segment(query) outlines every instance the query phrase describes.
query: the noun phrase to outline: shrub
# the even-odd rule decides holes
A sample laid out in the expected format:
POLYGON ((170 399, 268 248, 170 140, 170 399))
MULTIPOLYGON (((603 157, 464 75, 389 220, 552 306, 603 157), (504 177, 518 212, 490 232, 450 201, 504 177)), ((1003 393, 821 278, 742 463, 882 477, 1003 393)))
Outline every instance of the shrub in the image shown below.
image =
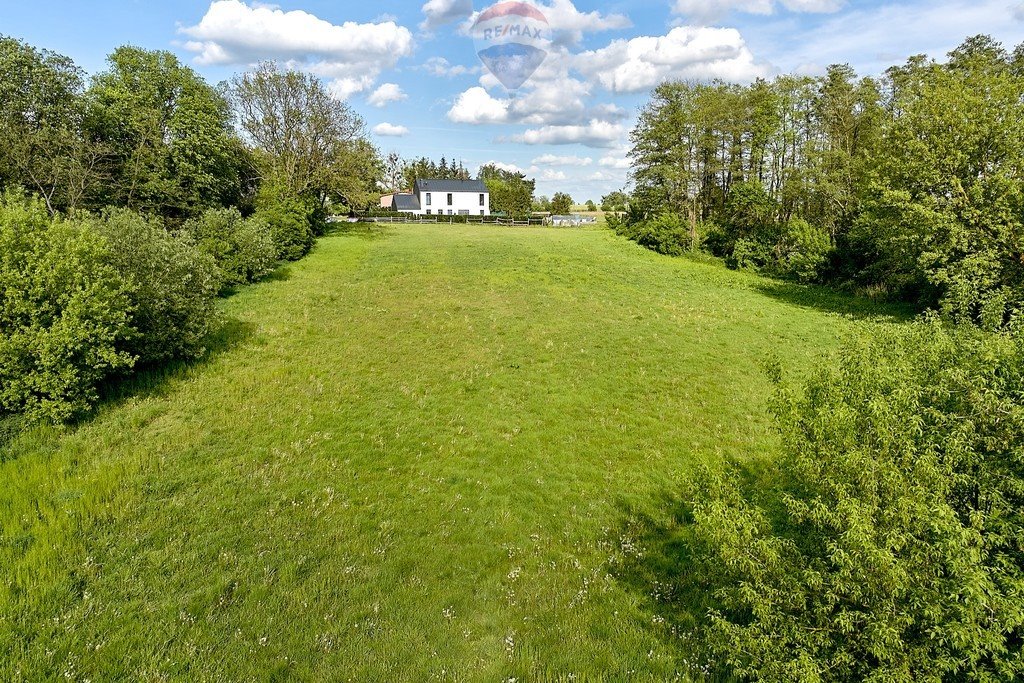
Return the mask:
POLYGON ((314 236, 311 220, 316 216, 306 201, 286 191, 270 187, 262 188, 257 201, 257 210, 255 217, 269 226, 276 249, 276 256, 281 259, 290 260, 298 260, 308 253, 314 241, 314 236))
POLYGON ((215 301, 220 285, 219 273, 213 257, 197 248, 188 232, 170 234, 157 220, 148 220, 126 209, 114 209, 91 221, 110 246, 109 262, 132 283, 129 295, 133 311, 131 323, 135 333, 126 343, 124 348, 143 362, 154 362, 178 358, 197 357, 203 353, 204 345, 217 319, 215 301))
POLYGON ((644 247, 662 254, 677 256, 691 250, 695 247, 689 228, 677 214, 664 213, 651 218, 638 221, 615 221, 616 231, 644 247))
POLYGON ((27 199, 9 191, 0 198, 0 411, 24 413, 32 419, 67 420, 87 410, 97 399, 96 384, 111 372, 133 366, 133 357, 122 347, 130 334, 132 309, 129 284, 110 262, 111 253, 103 237, 83 224, 50 219, 41 201, 27 199))
POLYGON ((747 679, 839 681, 854 680, 1022 680, 1024 676, 1024 343, 1022 335, 986 335, 973 329, 950 329, 931 319, 904 330, 872 331, 877 339, 849 344, 838 366, 819 370, 799 397, 781 386, 775 410, 784 434, 785 454, 749 492, 735 476, 707 475, 694 493, 688 551, 698 558, 691 575, 704 577, 704 592, 713 596, 706 622, 694 632, 707 647, 707 664, 722 673, 747 679))
POLYGON ((784 275, 794 278, 803 282, 812 282, 820 278, 821 272, 828 261, 829 256, 833 249, 831 237, 828 231, 811 225, 803 219, 794 218, 786 225, 783 241, 783 255, 780 269, 784 275))
POLYGON ((278 251, 271 229, 267 222, 260 218, 243 219, 238 209, 233 208, 211 209, 185 224, 185 230, 191 234, 202 251, 212 256, 221 272, 224 285, 229 287, 255 281, 269 273, 275 264, 278 251))
POLYGON ((726 264, 731 268, 743 270, 758 270, 773 262, 772 248, 754 239, 740 238, 735 241, 731 252, 726 257, 726 264))

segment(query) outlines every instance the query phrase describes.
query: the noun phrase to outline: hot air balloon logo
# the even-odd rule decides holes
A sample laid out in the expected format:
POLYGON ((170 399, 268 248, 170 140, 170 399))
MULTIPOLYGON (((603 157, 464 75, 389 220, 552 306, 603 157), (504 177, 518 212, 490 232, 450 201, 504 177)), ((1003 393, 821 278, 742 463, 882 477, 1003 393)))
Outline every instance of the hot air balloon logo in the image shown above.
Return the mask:
POLYGON ((479 14, 472 28, 472 34, 479 58, 490 72, 511 92, 522 86, 545 60, 550 42, 548 21, 536 6, 522 2, 510 1, 497 3, 479 14))

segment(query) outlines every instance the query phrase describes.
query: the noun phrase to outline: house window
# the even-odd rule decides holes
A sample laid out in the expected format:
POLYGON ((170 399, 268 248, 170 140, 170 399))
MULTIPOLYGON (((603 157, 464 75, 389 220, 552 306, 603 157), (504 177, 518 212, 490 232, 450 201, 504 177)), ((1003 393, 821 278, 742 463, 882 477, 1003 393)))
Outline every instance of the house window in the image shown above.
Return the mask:
POLYGON ((458 214, 461 216, 462 215, 468 216, 470 213, 470 211, 468 210, 459 210, 458 214))
POLYGON ((430 192, 426 193, 426 198, 425 202, 427 206, 431 206, 432 202, 432 196, 430 192))
POLYGON ((484 210, 480 210, 480 215, 483 216, 485 215, 485 211, 484 210))
POLYGON ((452 193, 448 193, 447 198, 447 202, 448 206, 452 206, 453 204, 453 195, 452 193))
POLYGON ((453 215, 453 213, 452 209, 449 209, 448 211, 448 215, 453 215))
POLYGON ((432 214, 432 210, 431 209, 427 209, 426 211, 426 215, 430 215, 432 214))
POLYGON ((479 197, 479 206, 485 206, 485 194, 480 194, 479 197))

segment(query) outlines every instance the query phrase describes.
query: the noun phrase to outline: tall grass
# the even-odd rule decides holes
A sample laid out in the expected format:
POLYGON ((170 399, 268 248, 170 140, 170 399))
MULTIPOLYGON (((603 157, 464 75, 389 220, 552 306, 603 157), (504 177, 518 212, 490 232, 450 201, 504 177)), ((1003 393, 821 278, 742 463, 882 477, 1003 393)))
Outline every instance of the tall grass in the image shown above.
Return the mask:
POLYGON ((0 447, 0 563, 5 569, 0 604, 0 679, 185 680, 662 680, 682 671, 686 652, 652 611, 643 588, 615 576, 618 559, 638 551, 625 523, 633 515, 658 516, 697 463, 770 457, 777 446, 765 410, 770 387, 760 368, 771 353, 797 369, 832 349, 848 325, 842 299, 801 290, 798 301, 770 290, 764 280, 709 264, 657 256, 601 230, 508 229, 474 226, 402 226, 326 237, 311 256, 283 276, 246 289, 222 304, 236 331, 201 362, 146 376, 118 390, 89 422, 65 429, 36 429, 0 447))

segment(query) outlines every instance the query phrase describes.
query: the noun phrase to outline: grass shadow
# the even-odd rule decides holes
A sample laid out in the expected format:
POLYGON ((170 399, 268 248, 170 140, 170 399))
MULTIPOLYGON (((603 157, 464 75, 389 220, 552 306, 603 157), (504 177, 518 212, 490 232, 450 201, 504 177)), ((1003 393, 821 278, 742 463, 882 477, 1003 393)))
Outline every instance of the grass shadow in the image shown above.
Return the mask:
MULTIPOLYGON (((97 386, 98 400, 89 411, 60 427, 74 430, 92 422, 100 416, 132 399, 163 396, 167 394, 173 384, 209 364, 218 356, 254 336, 256 328, 254 324, 230 318, 209 336, 205 353, 199 358, 136 366, 130 374, 116 375, 107 378, 97 386)), ((49 423, 35 421, 20 413, 0 414, 0 463, 18 456, 7 451, 6 447, 17 440, 20 436, 38 427, 44 427, 49 423)))
POLYGON ((393 236, 395 232, 394 228, 384 223, 369 223, 349 222, 346 221, 330 223, 324 233, 324 236, 344 236, 355 237, 368 240, 378 240, 387 238, 393 236))
POLYGON ((94 419, 99 415, 130 399, 162 396, 166 394, 171 385, 210 364, 220 355, 253 337, 256 330, 256 324, 229 318, 208 338, 205 353, 196 359, 178 360, 149 365, 137 366, 133 373, 122 376, 115 376, 102 383, 99 388, 100 400, 93 409, 71 426, 79 426, 94 419))
MULTIPOLYGON (((719 681, 737 681, 724 666, 717 662, 703 641, 703 632, 710 624, 709 611, 720 607, 715 593, 725 587, 721 572, 716 570, 715 561, 697 540, 694 530, 693 502, 706 496, 699 473, 675 491, 664 493, 646 512, 629 505, 621 506, 623 521, 617 531, 618 552, 614 554, 608 574, 635 599, 645 618, 641 622, 675 653, 677 670, 686 680, 719 681)), ((730 461, 719 466, 728 468, 734 474, 744 498, 756 497, 762 501, 771 498, 777 481, 767 463, 730 461)))
POLYGON ((905 303, 878 300, 846 293, 828 287, 817 285, 807 285, 775 280, 762 283, 756 287, 757 291, 771 298, 791 305, 823 312, 841 315, 858 320, 867 320, 901 322, 908 322, 921 312, 916 307, 905 303))

